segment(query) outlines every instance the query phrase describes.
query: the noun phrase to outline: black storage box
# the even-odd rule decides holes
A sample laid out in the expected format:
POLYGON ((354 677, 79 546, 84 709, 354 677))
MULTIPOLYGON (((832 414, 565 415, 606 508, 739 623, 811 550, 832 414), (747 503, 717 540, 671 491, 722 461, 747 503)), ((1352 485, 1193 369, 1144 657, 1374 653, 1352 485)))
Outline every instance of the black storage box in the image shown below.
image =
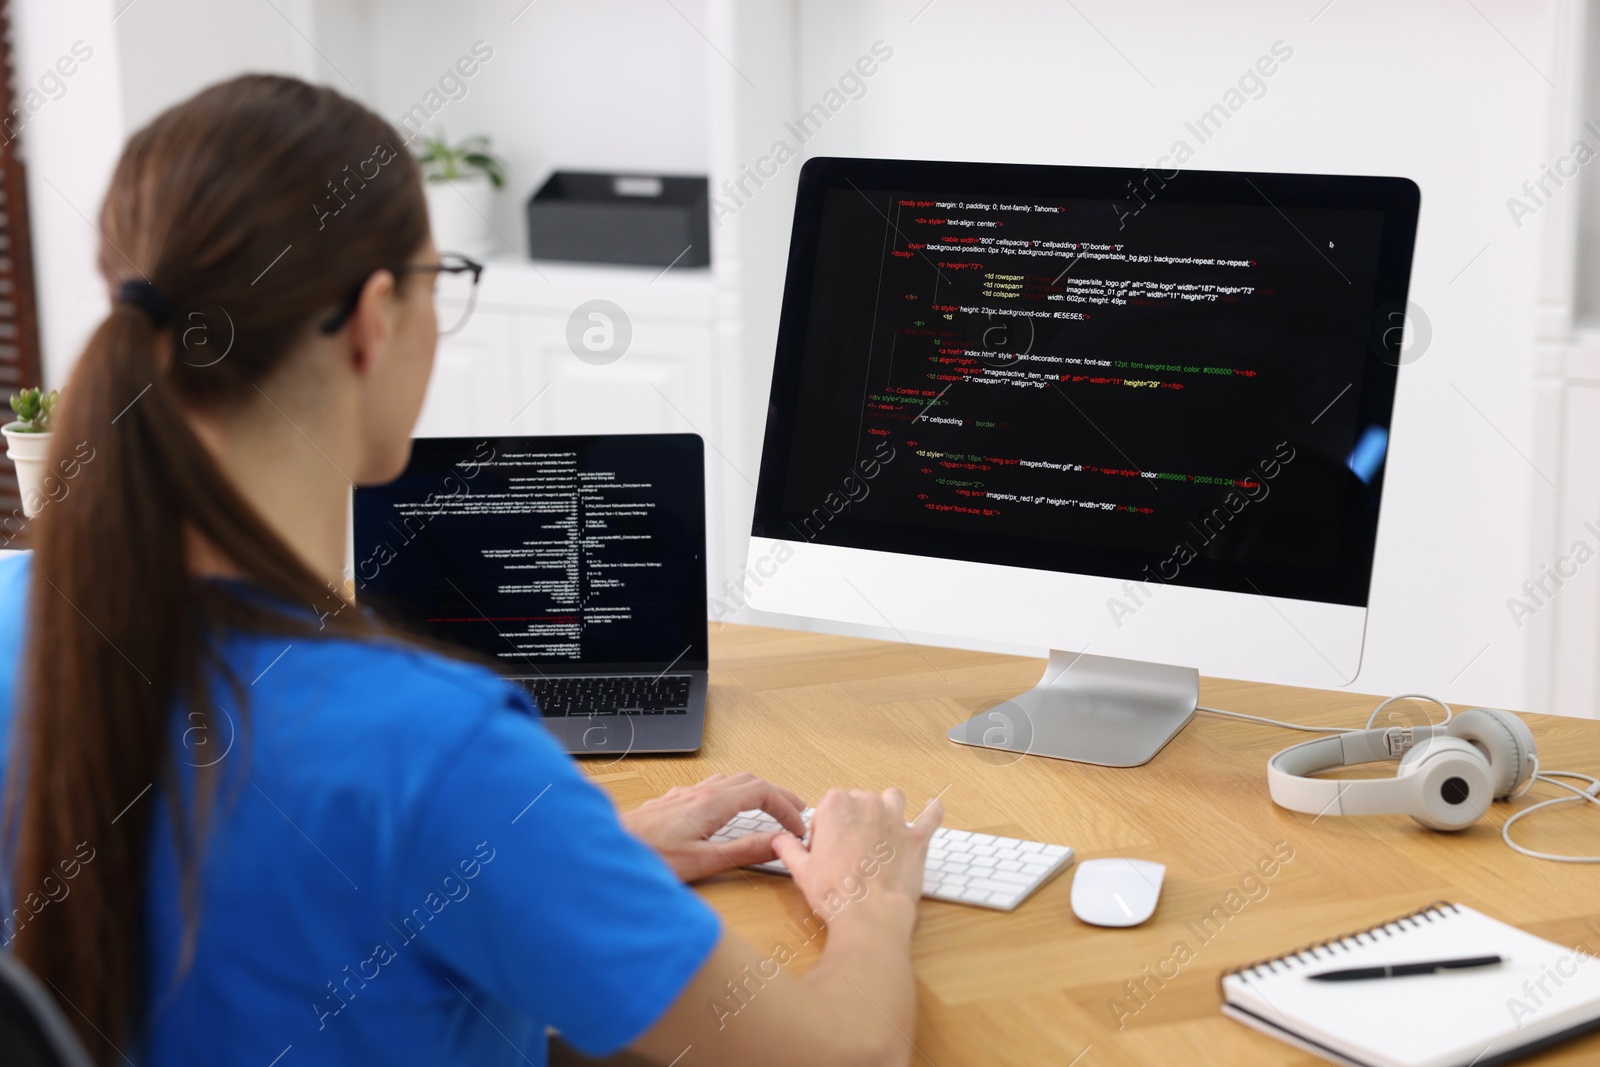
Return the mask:
POLYGON ((680 267, 709 265, 708 182, 705 178, 556 171, 526 203, 530 258, 680 267))

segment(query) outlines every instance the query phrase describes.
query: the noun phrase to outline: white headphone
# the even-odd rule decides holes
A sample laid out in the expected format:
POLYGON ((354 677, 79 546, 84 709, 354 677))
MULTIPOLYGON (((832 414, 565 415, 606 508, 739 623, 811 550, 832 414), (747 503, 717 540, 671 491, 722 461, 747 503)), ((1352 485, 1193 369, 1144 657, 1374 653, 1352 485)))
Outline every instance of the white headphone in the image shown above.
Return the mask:
POLYGON ((1272 756, 1268 766, 1269 793, 1276 805, 1314 815, 1408 814, 1424 826, 1445 831, 1463 830, 1482 816, 1494 799, 1506 799, 1531 783, 1538 767, 1534 740, 1530 729, 1519 717, 1504 711, 1475 708, 1455 715, 1446 725, 1357 730, 1294 745, 1272 756), (1334 768, 1397 758, 1401 759, 1394 779, 1364 780, 1313 779, 1305 776, 1334 768))

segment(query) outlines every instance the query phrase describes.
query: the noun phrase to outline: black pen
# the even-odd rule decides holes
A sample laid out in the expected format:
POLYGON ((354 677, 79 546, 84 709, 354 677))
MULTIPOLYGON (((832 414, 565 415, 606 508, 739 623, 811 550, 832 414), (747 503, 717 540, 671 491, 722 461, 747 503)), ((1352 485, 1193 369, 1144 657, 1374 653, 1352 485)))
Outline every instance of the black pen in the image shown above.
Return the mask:
POLYGON ((1348 981, 1431 974, 1449 970, 1494 966, 1503 962, 1502 956, 1487 956, 1347 969, 1324 972, 1307 976, 1312 980, 1327 981, 1348 981))

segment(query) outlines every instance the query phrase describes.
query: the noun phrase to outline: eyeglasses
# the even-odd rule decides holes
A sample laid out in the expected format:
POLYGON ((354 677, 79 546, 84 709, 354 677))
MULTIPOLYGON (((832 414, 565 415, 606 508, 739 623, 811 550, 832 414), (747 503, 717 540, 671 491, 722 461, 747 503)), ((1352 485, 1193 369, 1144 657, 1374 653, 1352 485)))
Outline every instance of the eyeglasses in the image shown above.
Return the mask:
MULTIPOLYGON (((477 289, 484 265, 464 255, 446 252, 439 254, 439 263, 403 264, 388 268, 396 277, 409 273, 424 273, 458 275, 470 273, 471 283, 464 303, 457 293, 441 293, 436 286, 433 295, 440 337, 454 334, 464 326, 475 306, 477 289)), ((332 335, 341 330, 355 310, 365 283, 364 279, 335 314, 321 324, 321 333, 332 335)))

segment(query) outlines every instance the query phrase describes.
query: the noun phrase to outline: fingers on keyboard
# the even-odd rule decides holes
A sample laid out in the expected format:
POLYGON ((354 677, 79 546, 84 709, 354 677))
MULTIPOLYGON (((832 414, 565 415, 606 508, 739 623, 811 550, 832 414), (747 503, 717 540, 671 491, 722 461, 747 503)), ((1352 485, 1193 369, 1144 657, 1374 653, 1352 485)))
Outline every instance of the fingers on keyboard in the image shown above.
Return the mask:
MULTIPOLYGON (((1074 852, 1066 846, 942 828, 935 830, 929 848, 921 891, 925 898, 1009 911, 1015 908, 1070 861, 1074 852)), ((711 836, 713 842, 731 840, 751 833, 781 830, 776 820, 761 810, 739 812, 730 822, 711 836)), ((788 871, 781 861, 775 860, 753 866, 758 870, 787 875, 788 871)), ((813 809, 806 809, 801 815, 808 825, 813 809)))

